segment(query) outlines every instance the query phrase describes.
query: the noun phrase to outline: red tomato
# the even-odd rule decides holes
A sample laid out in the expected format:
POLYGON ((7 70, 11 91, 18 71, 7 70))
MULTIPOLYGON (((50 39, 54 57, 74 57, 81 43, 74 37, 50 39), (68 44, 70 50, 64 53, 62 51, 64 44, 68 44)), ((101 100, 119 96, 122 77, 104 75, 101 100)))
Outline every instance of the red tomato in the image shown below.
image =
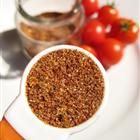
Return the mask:
POLYGON ((104 6, 99 10, 98 15, 98 19, 106 26, 113 23, 118 17, 118 10, 111 5, 106 5, 104 6))
POLYGON ((81 36, 84 42, 89 45, 95 45, 100 43, 104 40, 105 36, 105 29, 103 25, 100 21, 93 19, 89 21, 83 28, 82 34, 81 36))
POLYGON ((82 0, 82 3, 84 7, 86 16, 89 16, 96 12, 97 12, 98 8, 98 0, 82 0))
POLYGON ((138 37, 139 29, 138 25, 136 25, 136 23, 131 20, 123 18, 119 18, 121 19, 116 20, 112 25, 110 33, 110 36, 115 38, 119 40, 125 44, 131 43, 135 42, 138 37))
POLYGON ((96 57, 98 57, 97 53, 93 47, 88 45, 84 45, 84 44, 80 46, 82 48, 88 51, 94 55, 96 57))
POLYGON ((121 59, 123 55, 123 46, 121 42, 115 39, 111 38, 106 38, 108 39, 105 39, 103 43, 98 47, 99 57, 99 58, 104 65, 108 67, 108 66, 118 63, 121 59))

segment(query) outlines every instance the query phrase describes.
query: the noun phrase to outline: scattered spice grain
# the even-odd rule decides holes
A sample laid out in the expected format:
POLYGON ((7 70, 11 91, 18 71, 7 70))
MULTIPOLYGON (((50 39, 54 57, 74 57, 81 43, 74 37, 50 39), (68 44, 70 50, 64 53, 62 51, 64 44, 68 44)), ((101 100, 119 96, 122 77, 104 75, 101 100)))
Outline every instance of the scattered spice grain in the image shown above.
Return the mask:
POLYGON ((63 49, 48 54, 42 57, 32 68, 27 78, 26 85, 26 92, 27 98, 29 105, 33 112, 39 119, 48 124, 56 127, 63 128, 68 128, 76 126, 84 122, 94 115, 98 109, 102 102, 104 95, 104 80, 101 71, 92 59, 81 52, 77 50, 63 49))

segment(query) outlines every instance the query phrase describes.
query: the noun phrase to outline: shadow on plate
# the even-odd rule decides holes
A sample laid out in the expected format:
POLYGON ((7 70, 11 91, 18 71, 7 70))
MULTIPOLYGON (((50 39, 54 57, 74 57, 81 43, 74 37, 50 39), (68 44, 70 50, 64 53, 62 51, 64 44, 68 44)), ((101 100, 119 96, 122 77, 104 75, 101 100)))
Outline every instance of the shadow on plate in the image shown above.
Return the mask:
POLYGON ((1 65, 0 76, 1 79, 10 79, 18 77, 22 75, 22 71, 23 72, 25 67, 29 61, 30 60, 26 58, 22 50, 22 46, 21 48, 19 37, 17 33, 16 29, 12 29, 14 30, 11 30, 4 32, 0 34, 0 61, 1 65))

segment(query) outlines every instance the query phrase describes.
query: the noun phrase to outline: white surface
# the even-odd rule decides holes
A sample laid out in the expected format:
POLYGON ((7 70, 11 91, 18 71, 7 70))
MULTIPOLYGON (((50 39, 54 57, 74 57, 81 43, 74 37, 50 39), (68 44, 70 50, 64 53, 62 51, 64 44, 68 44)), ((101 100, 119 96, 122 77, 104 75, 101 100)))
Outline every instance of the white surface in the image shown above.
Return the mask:
POLYGON ((15 9, 16 11, 15 6, 15 0, 0 0, 0 20, 1 18, 0 23, 0 32, 2 32, 6 30, 8 30, 15 27, 15 23, 14 19, 15 9))
MULTIPOLYGON (((137 50, 131 47, 129 47, 126 51, 124 59, 121 63, 110 70, 109 75, 112 87, 110 96, 110 100, 108 104, 108 108, 106 112, 102 118, 93 126, 90 129, 71 137, 70 140, 86 140, 93 140, 93 135, 98 135, 99 133, 100 137, 96 137, 96 140, 125 140, 123 139, 132 140, 139 140, 138 131, 138 104, 136 103, 135 107, 132 107, 133 103, 137 101, 136 99, 137 97, 137 89, 138 85, 137 79, 138 75, 138 65, 137 50), (103 133, 100 132, 102 131, 103 133)), ((9 29, 13 27, 14 27, 14 13, 15 9, 14 4, 14 0, 2 0, 2 9, 0 6, 0 18, 2 19, 0 23, 0 31, 8 30, 9 29), (9 18, 4 18, 7 17, 9 18)), ((123 0, 125 1, 118 0, 117 3, 122 15, 132 18, 136 21, 138 21, 138 0, 132 1, 134 0, 123 0)), ((12 110, 8 110, 7 119, 9 115, 10 120, 12 119, 17 121, 15 118, 15 111, 14 114, 14 118, 12 115, 12 110)), ((19 88, 17 87, 9 87, 6 83, 7 87, 8 93, 12 93, 10 91, 14 90, 17 92, 16 88, 19 88)), ((20 128, 21 127, 22 121, 21 117, 17 122, 20 128)), ((12 124, 17 123, 15 122, 13 121, 12 124)), ((7 90, 3 89, 4 93, 5 91, 7 90)))
POLYGON ((0 93, 1 100, 0 101, 1 101, 0 110, 0 122, 3 117, 3 115, 9 106, 14 100, 19 93, 20 79, 21 78, 16 78, 18 79, 10 80, 1 80, 1 85, 0 83, 1 88, 0 93))
POLYGON ((97 140, 138 140, 140 139, 139 135, 140 131, 138 128, 139 117, 138 114, 138 103, 136 103, 133 107, 129 113, 129 115, 121 121, 120 120, 121 125, 119 125, 112 130, 107 132, 107 133, 99 137, 97 140))

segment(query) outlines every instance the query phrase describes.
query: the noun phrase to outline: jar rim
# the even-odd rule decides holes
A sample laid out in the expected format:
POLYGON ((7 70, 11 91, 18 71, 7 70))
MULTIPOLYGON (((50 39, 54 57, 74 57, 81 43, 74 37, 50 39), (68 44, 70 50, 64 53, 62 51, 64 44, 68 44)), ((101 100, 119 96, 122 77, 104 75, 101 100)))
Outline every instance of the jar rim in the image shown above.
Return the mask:
POLYGON ((76 1, 70 12, 67 12, 65 16, 62 17, 64 18, 60 17, 50 18, 42 19, 35 16, 30 15, 30 14, 25 11, 22 5, 22 0, 16 0, 16 3, 17 11, 21 16, 27 20, 36 24, 46 24, 44 25, 54 23, 64 20, 71 18, 73 15, 74 13, 75 15, 78 11, 79 10, 81 9, 81 0, 76 0, 76 1))

